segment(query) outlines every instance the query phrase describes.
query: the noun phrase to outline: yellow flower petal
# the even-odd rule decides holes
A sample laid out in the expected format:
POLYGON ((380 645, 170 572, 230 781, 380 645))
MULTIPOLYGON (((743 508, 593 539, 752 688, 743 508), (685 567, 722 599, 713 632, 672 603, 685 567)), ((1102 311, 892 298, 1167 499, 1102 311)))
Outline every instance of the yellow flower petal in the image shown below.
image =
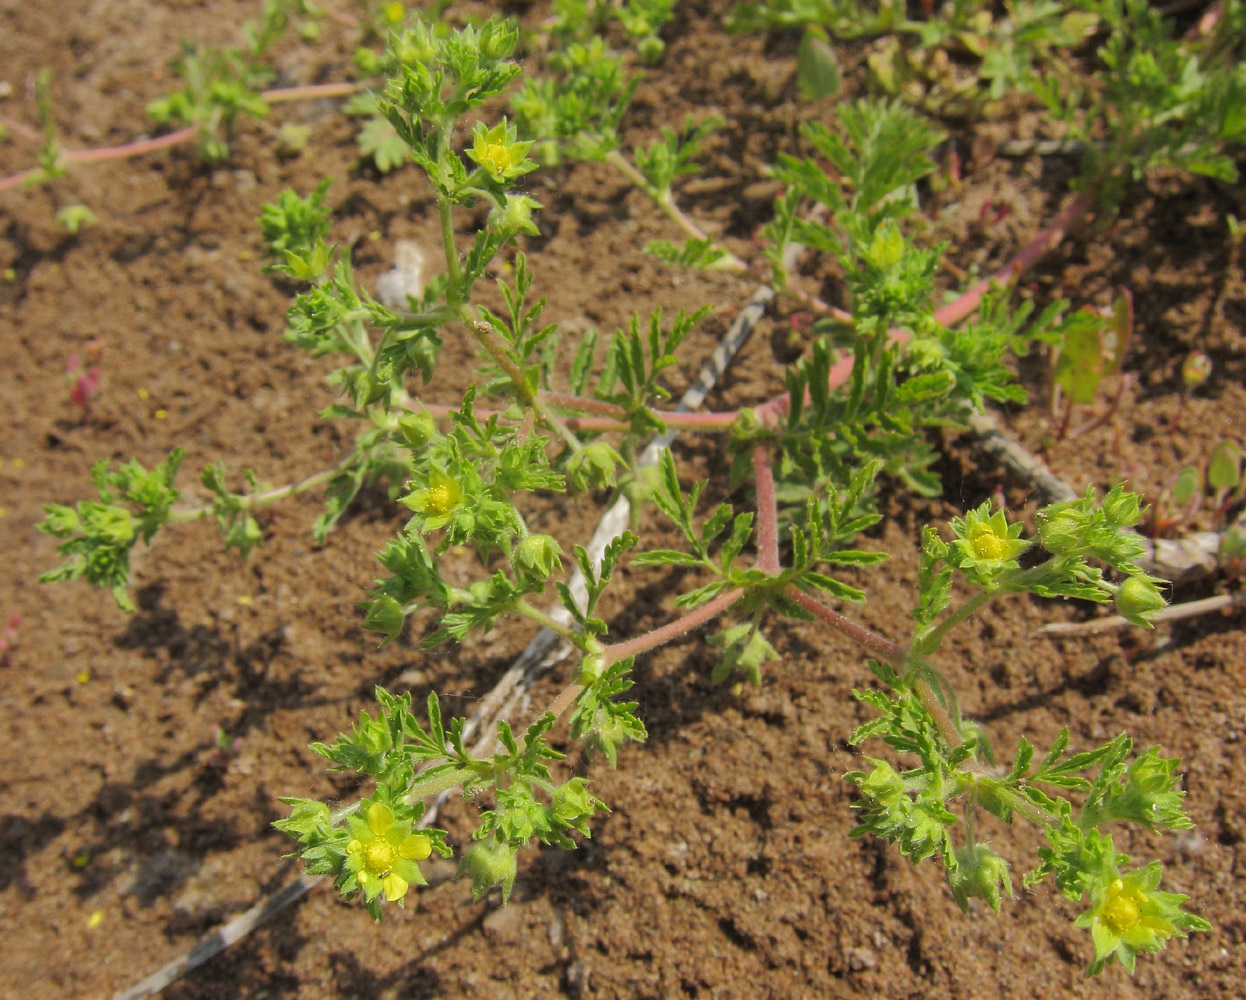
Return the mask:
POLYGON ((404 897, 408 890, 409 886, 408 882, 395 873, 391 873, 384 878, 382 883, 386 898, 390 902, 398 902, 404 897))
POLYGON ((385 804, 381 802, 376 802, 368 808, 367 817, 368 826, 375 836, 382 837, 394 823, 394 816, 392 810, 385 804))
POLYGON ((429 857, 431 853, 431 841, 427 836, 420 834, 414 834, 405 838, 399 846, 398 851, 400 857, 413 861, 420 861, 429 857))

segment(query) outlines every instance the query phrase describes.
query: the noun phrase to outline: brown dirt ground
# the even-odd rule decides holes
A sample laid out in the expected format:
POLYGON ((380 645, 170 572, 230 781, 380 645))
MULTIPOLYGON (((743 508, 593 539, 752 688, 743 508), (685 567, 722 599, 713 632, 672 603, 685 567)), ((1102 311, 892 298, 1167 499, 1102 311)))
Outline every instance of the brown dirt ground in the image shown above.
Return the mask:
MULTIPOLYGON (((382 493, 367 496, 322 547, 309 541, 315 498, 286 504, 266 525, 266 545, 245 564, 225 553, 209 525, 172 530, 137 560, 138 612, 129 618, 85 586, 39 587, 34 578, 55 562, 52 540, 35 533, 41 503, 86 497, 89 465, 101 458, 155 461, 180 443, 191 472, 217 457, 280 484, 336 461, 347 445, 341 431, 306 418, 327 404, 326 369, 280 340, 288 291, 259 273, 258 210, 287 184, 303 192, 330 174, 338 228, 370 283, 389 265, 394 241, 427 235, 432 201, 411 170, 382 177, 357 163, 349 124, 327 103, 283 106, 266 123, 244 125, 229 165, 209 170, 188 149, 77 170, 55 185, 0 195, 1 287, 0 548, 10 565, 0 582, 0 618, 21 614, 18 647, 1 673, 0 733, 9 762, 0 781, 0 997, 102 997, 131 985, 294 875, 272 828, 281 794, 350 795, 306 749, 367 708, 373 684, 443 693, 449 710, 468 714, 532 634, 519 626, 428 656, 406 641, 377 652, 354 607, 375 575, 373 556, 401 519, 382 493), (68 398, 64 362, 98 337, 105 380, 93 420, 84 424, 68 398), (283 161, 273 154, 276 127, 289 120, 312 126, 311 152, 283 161), (53 226, 55 210, 74 201, 92 206, 101 222, 73 238, 53 226), (228 767, 212 758, 215 724, 243 739, 228 767)), ((165 992, 169 998, 388 997, 1009 997, 1238 998, 1246 966, 1242 865, 1246 639, 1237 620, 1213 617, 1156 631, 1061 643, 1031 641, 1034 626, 1085 612, 1019 600, 982 616, 948 648, 943 664, 967 706, 1005 748, 1023 734, 1042 747, 1066 724, 1079 747, 1124 731, 1183 760, 1196 836, 1125 836, 1124 849, 1159 858, 1215 929, 1141 964, 1139 974, 1082 978, 1091 943, 1069 923, 1077 911, 1045 886, 1005 906, 1002 918, 957 910, 933 864, 914 869, 883 844, 851 840, 848 733, 865 717, 848 692, 869 679, 854 648, 806 624, 776 631, 782 656, 758 690, 709 685, 710 655, 701 637, 676 643, 639 663, 637 692, 651 741, 625 752, 620 770, 590 766, 595 791, 614 807, 578 852, 527 852, 510 906, 472 902, 466 883, 444 879, 378 926, 323 887, 165 992)), ((1106 305, 1118 284, 1132 288, 1139 319, 1126 406, 1102 431, 1060 445, 1052 457, 1073 484, 1106 483, 1126 467, 1150 490, 1223 437, 1241 439, 1246 404, 1241 261, 1223 239, 1223 215, 1246 216, 1240 194, 1208 182, 1165 176, 1136 191, 1108 228, 1080 230, 1027 279, 1038 293, 1106 305), (1216 372, 1170 435, 1181 357, 1196 345, 1213 356, 1216 372)), ((57 122, 68 147, 124 143, 143 128, 145 103, 173 82, 163 64, 184 37, 227 43, 258 6, 247 0, 107 0, 58 6, 0 0, 0 75, 14 87, 0 115, 33 124, 32 78, 39 66, 53 67, 57 122)), ((792 102, 795 40, 723 36, 723 2, 687 2, 670 30, 666 65, 648 75, 627 122, 630 143, 697 110, 729 120, 685 206, 746 250, 772 194, 759 170, 802 118, 826 112, 792 102)), ((655 209, 602 167, 580 166, 537 174, 532 192, 547 205, 534 265, 551 317, 574 329, 621 326, 629 311, 742 303, 751 287, 737 279, 670 272, 639 252, 646 239, 677 236, 655 209)), ((1070 172, 1065 162, 971 157, 962 189, 932 200, 933 234, 951 236, 960 268, 994 267, 1057 210, 1070 172), (984 199, 1009 202, 1011 216, 986 235, 971 230, 984 199)), ((1026 487, 979 463, 968 440, 946 440, 943 501, 886 496, 886 523, 866 542, 895 556, 868 580, 867 624, 902 639, 915 584, 915 540, 922 524, 977 503, 1002 481, 1012 507, 1027 503, 1026 487)), ((776 389, 792 350, 783 317, 763 323, 711 402, 721 408, 761 400, 776 389)), ((618 636, 668 620, 671 580, 634 569, 604 608, 618 636)), ((277 53, 283 85, 343 78, 354 38, 331 31, 313 48, 284 44, 277 53)), ((1047 429, 1040 364, 1023 371, 1039 402, 1008 417, 1014 432, 1035 446, 1047 429)), ((724 309, 684 349, 680 378, 688 379, 730 318, 724 309)), ((30 166, 34 148, 17 138, 0 146, 0 174, 30 166)), ((999 829, 994 844, 1017 857, 1036 846, 1031 831, 999 829)), ((683 446, 693 472, 722 465, 709 442, 683 446)), ((552 515, 589 526, 598 510, 583 500, 552 515)), ((469 807, 455 802, 442 819, 456 837, 466 832, 469 807)), ((1034 124, 1022 115, 991 126, 1001 135, 1024 134, 1034 124)), ((535 713, 560 683, 552 677, 534 691, 535 713)), ((727 490, 715 471, 709 500, 727 490)), ((1214 580, 1177 596, 1205 596, 1214 580)), ((827 271, 821 292, 839 296, 827 271)))

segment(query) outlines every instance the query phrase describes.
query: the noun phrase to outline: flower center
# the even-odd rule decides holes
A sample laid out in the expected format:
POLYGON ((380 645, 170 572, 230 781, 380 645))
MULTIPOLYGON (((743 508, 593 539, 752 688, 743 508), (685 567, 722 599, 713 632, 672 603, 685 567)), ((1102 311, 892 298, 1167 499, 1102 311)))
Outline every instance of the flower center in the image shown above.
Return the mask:
POLYGON ((365 867, 371 873, 382 878, 390 872, 394 858, 394 849, 386 840, 378 839, 367 845, 364 852, 365 867))
POLYGON ((1109 900, 1104 907, 1102 912, 1103 920, 1118 934, 1122 934, 1136 925, 1141 919, 1140 909, 1132 895, 1121 892, 1109 900))
POLYGON ((972 541, 972 546, 977 558, 987 560, 999 559, 1003 554, 1006 548, 1006 542, 996 534, 988 528, 983 528, 974 535, 972 541))
POLYGON ((428 496, 428 507, 439 515, 444 515, 453 507, 455 499, 453 486, 447 483, 442 483, 430 488, 428 496))
POLYGON ((505 144, 491 142, 485 144, 480 154, 480 160, 489 167, 492 173, 501 174, 513 165, 513 160, 509 149, 505 144))

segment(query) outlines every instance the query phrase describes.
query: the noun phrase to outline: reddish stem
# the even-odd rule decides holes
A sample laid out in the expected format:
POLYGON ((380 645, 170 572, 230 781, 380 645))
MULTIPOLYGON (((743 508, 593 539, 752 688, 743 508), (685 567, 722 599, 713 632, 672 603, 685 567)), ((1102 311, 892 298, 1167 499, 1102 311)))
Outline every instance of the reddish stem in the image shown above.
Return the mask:
MULTIPOLYGON (((61 159, 62 164, 97 162, 134 157, 154 152, 190 141, 197 135, 196 127, 188 126, 155 138, 136 141, 112 147, 62 151, 61 159)), ((325 84, 273 89, 262 93, 261 97, 270 104, 309 99, 319 99, 348 96, 360 90, 356 83, 330 83, 325 84)), ((42 175, 42 168, 34 168, 0 179, 0 191, 15 188, 42 175)))
POLYGON ((1090 212, 1093 207, 1093 200, 1089 193, 1084 191, 1077 194, 1057 216, 1052 223, 1025 246, 1007 263, 991 276, 968 289, 956 300, 935 311, 934 317, 940 323, 947 326, 953 325, 974 311, 992 284, 1007 284, 1034 265, 1038 260, 1057 245, 1074 225, 1090 212))
POLYGON ((725 611, 744 594, 743 588, 735 588, 719 595, 714 599, 679 618, 645 634, 616 644, 606 645, 600 654, 605 666, 653 649, 668 642, 681 637, 725 611))
POLYGON ((770 450, 763 444, 756 444, 752 451, 752 460, 757 496, 758 526, 758 549, 757 568, 768 574, 774 575, 780 573, 777 520, 777 505, 770 450))
POLYGON ((620 417, 626 416, 625 407, 602 400, 565 393, 544 391, 541 394, 547 404, 555 408, 576 410, 585 413, 592 413, 620 417))
POLYGON ((793 585, 788 586, 786 593, 790 599, 866 649, 892 665, 899 666, 905 661, 905 650, 883 636, 835 611, 793 585))

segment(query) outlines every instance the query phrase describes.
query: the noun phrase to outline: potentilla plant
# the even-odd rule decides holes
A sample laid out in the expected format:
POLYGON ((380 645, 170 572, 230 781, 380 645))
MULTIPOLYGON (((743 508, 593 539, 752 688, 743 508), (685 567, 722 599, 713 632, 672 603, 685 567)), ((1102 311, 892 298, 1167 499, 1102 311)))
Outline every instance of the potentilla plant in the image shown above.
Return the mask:
MULTIPOLYGON (((662 374, 703 313, 634 317, 598 355, 595 334, 566 345, 534 296, 535 264, 517 254, 511 281, 499 283, 501 312, 482 305, 480 284, 491 264, 523 234, 538 234, 539 205, 517 183, 534 168, 534 138, 612 153, 614 132, 598 129, 575 141, 571 124, 525 139, 510 120, 480 121, 481 108, 517 80, 515 25, 495 19, 450 33, 421 24, 390 37, 391 76, 375 103, 433 189, 446 270, 401 310, 381 304, 357 284, 347 253, 332 243, 325 185, 305 198, 287 193, 261 219, 274 270, 307 284, 289 310, 287 339, 315 355, 343 359, 333 379, 342 397, 326 413, 358 428, 352 452, 336 467, 280 489, 232 492, 225 467, 212 464, 200 476, 213 501, 189 506, 176 486, 180 451, 149 472, 137 463, 93 470, 99 502, 48 506, 45 525, 68 560, 45 579, 81 578, 110 587, 125 608, 132 547, 169 523, 214 517, 244 557, 260 539, 253 512, 290 494, 324 485, 328 499, 314 532, 327 533, 363 483, 388 481, 407 523, 377 556, 383 571, 365 606, 365 624, 391 642, 420 611, 436 623, 419 641, 426 649, 521 616, 553 629, 578 653, 574 674, 552 705, 521 733, 499 721, 494 753, 468 747, 466 719, 444 717, 435 691, 416 713, 411 695, 377 690, 378 710, 312 751, 369 782, 363 799, 337 811, 318 799, 284 798, 291 815, 275 824, 293 838, 309 872, 323 874, 376 915, 411 898, 427 857, 457 855, 476 895, 513 889, 519 851, 534 841, 570 850, 608 807, 550 744, 551 729, 565 716, 573 740, 617 765, 624 746, 647 737, 630 679, 636 657, 702 626, 721 655, 716 678, 742 673, 756 684, 789 619, 815 621, 858 642, 878 683, 855 694, 879 714, 851 736, 854 743, 882 740, 892 752, 845 776, 859 789, 857 834, 883 837, 915 862, 935 857, 961 907, 978 898, 997 911, 1013 889, 1012 866, 986 843, 988 820, 1034 823, 1047 841, 1021 879, 1028 885, 1047 879, 1083 908, 1075 923, 1091 931, 1092 973, 1115 961, 1125 965, 1208 923, 1181 908, 1184 896, 1163 889, 1160 863, 1133 865, 1112 840, 1122 823, 1158 830, 1187 828, 1177 761, 1151 748, 1134 757, 1128 735, 1073 753, 1067 730, 1041 754, 1025 739, 1001 765, 983 730, 966 718, 938 660, 946 637, 992 601, 1015 593, 1105 602, 1142 627, 1163 604, 1158 582, 1139 567, 1139 498, 1120 487, 1040 510, 1036 538, 988 503, 925 533, 912 636, 897 644, 831 606, 864 601, 858 571, 888 558, 854 544, 880 518, 872 499, 881 476, 928 494, 938 490, 924 429, 958 424, 987 399, 1022 399, 1003 360, 1020 322, 997 297, 974 324, 955 330, 934 307, 939 248, 917 248, 904 228, 938 133, 895 104, 846 104, 838 129, 812 128, 807 138, 837 175, 810 158, 784 157, 775 170, 794 193, 779 200, 769 261, 780 288, 789 285, 781 250, 793 238, 840 257, 852 304, 787 377, 786 394, 728 414, 665 410, 662 374), (675 526, 679 547, 646 549, 626 530, 594 561, 581 540, 532 531, 524 511, 553 494, 620 488, 675 526), (625 559, 700 573, 699 583, 673 601, 679 617, 644 635, 616 637, 598 607, 625 559), (749 509, 702 508, 703 482, 688 483, 668 449, 653 470, 640 464, 645 439, 666 428, 723 434, 736 485, 752 482, 749 509), (439 382, 439 349, 448 337, 473 339, 483 372, 453 406, 423 401, 419 386, 439 382), (455 787, 484 807, 465 849, 423 821, 429 799, 455 787), (460 219, 478 204, 489 210, 465 254, 455 240, 460 219), (442 557, 465 546, 480 557, 475 579, 442 557), (810 196, 830 211, 816 224, 801 209, 810 196), (564 384, 553 361, 563 348, 573 353, 564 384), (582 599, 568 585, 572 566, 586 582, 582 599)), ((643 183, 665 193, 687 159, 674 133, 640 158, 643 183)), ((675 251, 719 265, 725 258, 705 243, 675 251)))

